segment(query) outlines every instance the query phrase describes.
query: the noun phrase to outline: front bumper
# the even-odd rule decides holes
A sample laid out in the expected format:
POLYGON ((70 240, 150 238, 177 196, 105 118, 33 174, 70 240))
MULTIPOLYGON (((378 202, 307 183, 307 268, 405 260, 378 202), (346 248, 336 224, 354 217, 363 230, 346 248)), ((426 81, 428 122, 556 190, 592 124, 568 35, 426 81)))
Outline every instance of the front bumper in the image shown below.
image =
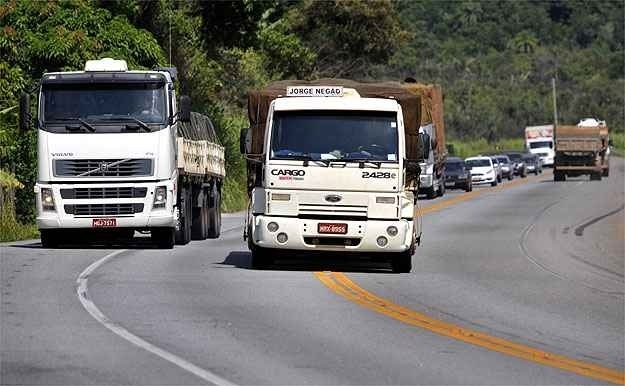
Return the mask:
POLYGON ((116 228, 132 228, 137 229, 157 227, 174 227, 177 221, 174 211, 174 197, 173 184, 169 181, 147 183, 133 183, 85 184, 37 184, 35 188, 37 210, 38 214, 36 221, 39 229, 80 228, 93 228, 93 219, 109 219, 114 218, 116 222, 116 228), (61 189, 80 189, 82 188, 146 188, 146 193, 144 197, 119 198, 93 198, 83 199, 75 198, 69 199, 61 197, 61 189), (113 206, 118 204, 129 205, 137 205, 137 212, 127 214, 72 214, 70 208, 89 205, 96 206, 113 206), (164 207, 153 209, 154 193, 156 186, 167 186, 167 201, 164 207), (52 189, 55 206, 54 210, 44 210, 41 201, 41 188, 52 189))
POLYGON ((338 251, 361 252, 402 252, 408 250, 414 242, 414 232, 412 220, 403 219, 386 221, 380 220, 356 221, 304 219, 289 217, 277 217, 261 215, 257 215, 252 218, 251 224, 252 228, 250 236, 254 244, 266 248, 311 251, 338 251), (347 234, 324 234, 318 233, 318 223, 347 224, 347 234), (388 226, 395 226, 399 232, 394 236, 390 236, 387 232, 388 226), (269 231, 267 225, 271 222, 278 223, 278 229, 273 232, 269 231), (383 246, 378 246, 377 239, 383 235, 387 240, 387 244, 383 246), (282 243, 278 241, 278 236, 282 233, 286 234, 288 239, 282 243))
POLYGON ((420 183, 419 187, 422 188, 430 188, 432 187, 434 182, 433 175, 431 174, 421 174, 419 178, 420 179, 420 183))
POLYGON ((472 182, 473 184, 490 183, 494 182, 496 180, 496 176, 494 173, 492 176, 488 175, 472 175, 472 182))

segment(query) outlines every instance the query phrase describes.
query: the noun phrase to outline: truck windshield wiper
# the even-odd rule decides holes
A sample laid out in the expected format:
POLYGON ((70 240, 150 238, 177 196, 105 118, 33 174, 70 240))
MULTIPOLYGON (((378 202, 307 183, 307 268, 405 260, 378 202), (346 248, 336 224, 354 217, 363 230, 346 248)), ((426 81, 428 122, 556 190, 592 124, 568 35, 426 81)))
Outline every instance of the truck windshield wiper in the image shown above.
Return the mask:
MULTIPOLYGON (((148 132, 152 131, 150 127, 147 124, 140 120, 134 117, 128 116, 122 116, 114 115, 112 116, 108 116, 103 119, 105 120, 109 120, 113 121, 117 120, 126 121, 132 121, 138 124, 140 128, 148 132)), ((126 125, 126 129, 130 129, 137 128, 136 126, 132 126, 126 125)))
POLYGON ((308 153, 305 153, 301 154, 291 154, 279 157, 281 158, 298 160, 302 160, 303 162, 303 166, 305 167, 309 166, 310 161, 323 163, 326 167, 329 166, 331 160, 313 159, 308 153))
POLYGON ((54 121, 58 121, 65 122, 72 121, 72 122, 76 121, 80 123, 81 124, 77 126, 69 125, 69 124, 65 126, 66 130, 70 131, 74 131, 81 130, 84 126, 88 131, 92 132, 96 132, 96 129, 88 122, 79 117, 72 117, 70 118, 66 118, 54 119, 54 121))
POLYGON ((339 159, 331 160, 331 162, 354 162, 352 163, 358 162, 359 164, 359 168, 364 168, 366 162, 374 165, 377 169, 381 168, 382 161, 370 160, 372 159, 364 158, 341 158, 339 159))

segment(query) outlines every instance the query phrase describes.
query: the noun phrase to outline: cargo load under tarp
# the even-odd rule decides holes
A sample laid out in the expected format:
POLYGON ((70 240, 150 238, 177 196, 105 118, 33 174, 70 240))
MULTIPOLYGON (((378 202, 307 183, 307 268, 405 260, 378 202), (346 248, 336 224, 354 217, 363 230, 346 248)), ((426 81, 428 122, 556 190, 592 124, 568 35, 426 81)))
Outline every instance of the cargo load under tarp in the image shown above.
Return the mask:
POLYGON ((354 89, 364 98, 394 98, 401 105, 403 114, 406 140, 406 155, 408 160, 418 160, 420 157, 419 153, 418 132, 421 120, 420 97, 406 90, 401 84, 392 82, 374 83, 363 83, 350 80, 334 78, 330 79, 321 79, 313 81, 295 80, 273 82, 261 90, 256 90, 248 92, 248 115, 252 137, 251 154, 263 154, 263 144, 267 117, 270 103, 275 99, 282 96, 286 96, 286 90, 288 86, 308 85, 313 86, 341 86, 354 89))
POLYGON ((598 126, 593 127, 573 126, 572 125, 568 126, 563 125, 556 127, 556 151, 570 152, 577 151, 591 151, 593 152, 601 150, 603 146, 601 138, 601 128, 598 126))
POLYGON ((421 98, 420 121, 420 125, 424 126, 429 124, 433 124, 435 129, 432 140, 436 142, 436 154, 443 158, 446 154, 445 135, 445 130, 443 116, 443 96, 441 87, 437 85, 416 83, 402 83, 402 87, 421 98))
POLYGON ((178 136, 177 141, 178 148, 177 163, 177 168, 183 173, 190 176, 204 178, 210 176, 225 177, 225 168, 224 147, 220 145, 213 125, 209 117, 195 112, 191 112, 191 118, 189 122, 178 122, 177 125, 178 136))

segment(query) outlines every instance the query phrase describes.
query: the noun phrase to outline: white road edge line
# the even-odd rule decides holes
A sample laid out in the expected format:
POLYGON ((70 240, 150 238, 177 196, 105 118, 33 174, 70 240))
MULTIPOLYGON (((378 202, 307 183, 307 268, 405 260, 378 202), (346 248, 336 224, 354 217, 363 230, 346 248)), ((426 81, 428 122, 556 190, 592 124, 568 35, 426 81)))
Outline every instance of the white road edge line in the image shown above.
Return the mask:
POLYGON ((185 370, 206 381, 216 385, 234 386, 236 385, 215 374, 207 370, 201 368, 181 358, 158 347, 133 334, 118 324, 108 319, 88 297, 88 278, 90 274, 103 264, 127 250, 118 250, 107 255, 88 266, 77 278, 77 295, 84 308, 100 323, 112 332, 133 344, 156 355, 165 360, 185 370))

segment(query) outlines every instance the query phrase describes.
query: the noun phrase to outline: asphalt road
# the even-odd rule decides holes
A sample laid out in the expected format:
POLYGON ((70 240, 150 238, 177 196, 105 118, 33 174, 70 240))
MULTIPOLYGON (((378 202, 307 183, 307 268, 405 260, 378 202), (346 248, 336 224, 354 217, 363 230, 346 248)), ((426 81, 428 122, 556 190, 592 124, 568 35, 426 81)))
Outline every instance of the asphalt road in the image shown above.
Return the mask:
POLYGON ((54 250, 42 249, 38 241, 5 244, 1 247, 0 380, 2 384, 57 385, 105 384, 180 385, 216 383, 253 384, 507 384, 524 385, 609 383, 596 376, 604 369, 613 369, 618 381, 624 370, 624 169, 623 159, 614 159, 610 177, 597 183, 581 177, 554 184, 551 172, 495 187, 476 187, 474 195, 450 190, 444 198, 420 202, 425 207, 423 244, 416 250, 411 274, 392 274, 384 264, 331 258, 291 258, 265 271, 250 270, 248 251, 241 237, 242 215, 226 215, 221 239, 196 242, 168 251, 153 249, 139 238, 132 244, 116 246, 84 246, 54 250), (560 355, 576 362, 572 369, 547 363, 560 355), (516 344, 525 354, 504 353, 516 344), (480 344, 479 339, 497 340, 497 345, 480 344), (434 331, 436 326, 448 328, 449 332, 434 331), (587 365, 588 374, 574 370, 587 365))

